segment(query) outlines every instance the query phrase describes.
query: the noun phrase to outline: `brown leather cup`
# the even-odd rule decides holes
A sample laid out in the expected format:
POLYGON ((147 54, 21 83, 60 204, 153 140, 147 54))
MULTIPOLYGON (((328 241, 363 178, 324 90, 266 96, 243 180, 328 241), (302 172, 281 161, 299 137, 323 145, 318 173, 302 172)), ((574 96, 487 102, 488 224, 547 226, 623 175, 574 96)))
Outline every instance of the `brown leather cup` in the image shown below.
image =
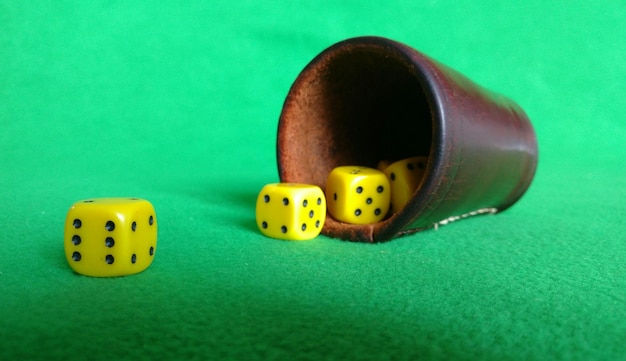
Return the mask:
POLYGON ((420 187, 406 206, 382 222, 366 225, 354 225, 340 222, 328 216, 322 233, 328 236, 354 241, 375 242, 387 241, 397 236, 424 230, 476 215, 497 213, 513 205, 527 190, 535 173, 538 152, 535 134, 529 119, 517 104, 503 96, 484 89, 457 72, 402 43, 380 37, 360 37, 342 41, 325 50, 309 63, 296 79, 287 96, 280 116, 277 139, 277 158, 280 180, 284 182, 316 184, 325 190, 327 176, 334 167, 345 165, 360 165, 375 168, 380 160, 397 160, 420 155, 428 156, 424 178, 420 187))

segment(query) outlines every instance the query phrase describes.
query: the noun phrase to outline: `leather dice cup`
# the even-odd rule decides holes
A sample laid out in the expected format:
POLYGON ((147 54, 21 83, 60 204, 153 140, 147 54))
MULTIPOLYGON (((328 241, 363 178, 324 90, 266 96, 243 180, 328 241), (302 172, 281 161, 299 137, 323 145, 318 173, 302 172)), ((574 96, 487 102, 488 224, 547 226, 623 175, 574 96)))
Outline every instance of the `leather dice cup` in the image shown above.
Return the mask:
POLYGON ((459 73, 404 44, 380 37, 359 37, 340 42, 323 51, 308 64, 296 79, 287 96, 280 116, 277 137, 277 158, 279 175, 282 182, 315 184, 325 190, 327 175, 336 167, 346 165, 376 166, 381 160, 395 160, 424 155, 428 159, 422 183, 407 205, 383 221, 366 225, 347 224, 328 217, 322 232, 328 236, 352 241, 383 242, 395 237, 428 229, 473 216, 500 212, 512 206, 528 189, 536 169, 538 152, 534 130, 524 111, 510 99, 481 87, 459 73))

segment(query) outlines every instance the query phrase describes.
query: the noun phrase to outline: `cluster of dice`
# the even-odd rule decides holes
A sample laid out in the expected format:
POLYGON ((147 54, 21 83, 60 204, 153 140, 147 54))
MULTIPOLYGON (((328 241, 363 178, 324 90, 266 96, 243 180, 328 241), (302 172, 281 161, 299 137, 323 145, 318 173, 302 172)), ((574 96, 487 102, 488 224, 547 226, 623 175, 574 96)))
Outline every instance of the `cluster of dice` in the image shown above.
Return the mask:
MULTIPOLYGON (((391 163, 381 162, 377 169, 358 166, 342 166, 336 168, 329 174, 325 194, 318 186, 305 184, 275 183, 264 186, 258 197, 256 207, 256 219, 260 231, 268 237, 291 240, 305 240, 314 238, 321 232, 328 211, 332 217, 339 221, 355 224, 367 224, 381 221, 390 213, 399 211, 412 196, 421 183, 426 162, 426 157, 414 157, 391 163)), ((151 264, 155 254, 157 241, 157 222, 154 207, 147 200, 135 198, 97 198, 75 202, 67 213, 64 234, 64 248, 67 261, 72 269, 79 274, 96 277, 109 277, 129 275, 141 272, 151 264)))
POLYGON ((287 240, 306 240, 314 238, 320 234, 328 213, 335 219, 342 222, 354 224, 369 224, 382 221, 390 214, 397 212, 406 204, 421 184, 427 159, 426 157, 418 156, 393 162, 381 161, 377 169, 359 166, 341 166, 334 169, 328 175, 325 192, 318 186, 309 184, 275 183, 264 185, 258 196, 256 206, 256 221, 261 233, 269 237, 287 240))

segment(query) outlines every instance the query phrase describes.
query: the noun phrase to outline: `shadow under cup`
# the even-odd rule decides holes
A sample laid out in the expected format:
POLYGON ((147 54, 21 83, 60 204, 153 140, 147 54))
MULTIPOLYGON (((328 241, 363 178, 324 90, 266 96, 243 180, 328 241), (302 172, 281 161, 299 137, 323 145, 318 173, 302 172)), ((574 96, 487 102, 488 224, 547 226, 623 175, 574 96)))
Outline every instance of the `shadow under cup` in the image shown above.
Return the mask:
POLYGON ((316 184, 325 190, 327 176, 331 170, 341 165, 357 165, 375 168, 380 161, 392 161, 418 156, 427 156, 428 160, 422 184, 404 208, 378 223, 365 225, 347 224, 328 217, 322 233, 328 236, 354 241, 379 242, 472 216, 499 212, 513 205, 527 190, 535 173, 538 152, 535 134, 529 119, 518 105, 503 96, 486 90, 460 74, 404 44, 380 37, 360 37, 342 41, 325 50, 309 63, 296 79, 286 98, 279 121, 277 141, 277 161, 281 182, 316 184))

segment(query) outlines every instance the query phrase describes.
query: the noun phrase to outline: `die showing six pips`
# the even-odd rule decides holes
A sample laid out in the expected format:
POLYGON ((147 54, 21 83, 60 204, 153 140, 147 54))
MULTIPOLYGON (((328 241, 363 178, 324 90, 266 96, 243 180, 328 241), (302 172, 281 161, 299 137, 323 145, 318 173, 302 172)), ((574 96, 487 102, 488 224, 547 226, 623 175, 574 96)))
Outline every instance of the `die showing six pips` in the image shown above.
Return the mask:
POLYGON ((75 202, 68 211, 65 223, 64 242, 64 247, 66 259, 71 268, 76 272, 83 275, 97 277, 109 277, 129 275, 143 271, 152 263, 156 251, 157 235, 157 223, 156 214, 151 203, 146 200, 135 198, 95 198, 75 202))

